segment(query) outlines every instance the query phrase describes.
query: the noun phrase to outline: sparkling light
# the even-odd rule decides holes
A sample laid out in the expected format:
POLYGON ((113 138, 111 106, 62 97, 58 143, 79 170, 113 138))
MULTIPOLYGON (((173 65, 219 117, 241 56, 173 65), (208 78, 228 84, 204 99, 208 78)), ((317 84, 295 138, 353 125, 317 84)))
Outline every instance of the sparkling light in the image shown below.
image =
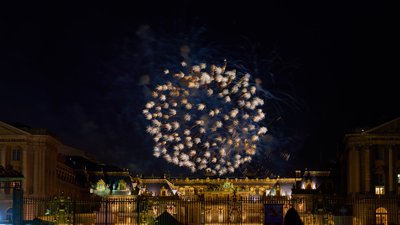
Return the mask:
POLYGON ((251 161, 252 157, 256 153, 259 137, 267 133, 267 128, 260 125, 265 118, 265 114, 260 107, 264 104, 264 100, 256 96, 257 92, 256 84, 252 85, 250 74, 237 74, 235 70, 226 71, 226 63, 221 67, 213 65, 208 66, 204 63, 189 67, 186 62, 182 62, 183 72, 172 73, 167 69, 163 71, 168 82, 157 85, 152 93, 152 99, 146 103, 143 113, 149 124, 146 130, 152 136, 155 143, 153 153, 154 157, 163 157, 166 161, 182 167, 187 167, 193 172, 200 170, 205 170, 214 174, 222 175, 228 173, 233 173, 240 165, 251 161))

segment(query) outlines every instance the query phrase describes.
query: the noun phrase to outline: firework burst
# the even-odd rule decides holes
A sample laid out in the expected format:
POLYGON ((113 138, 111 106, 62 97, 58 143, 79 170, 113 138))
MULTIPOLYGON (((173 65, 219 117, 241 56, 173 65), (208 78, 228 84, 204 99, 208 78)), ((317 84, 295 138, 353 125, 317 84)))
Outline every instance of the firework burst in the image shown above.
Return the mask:
POLYGON ((257 89, 249 74, 240 74, 233 70, 226 70, 226 62, 221 66, 202 64, 191 66, 182 61, 182 72, 173 73, 168 70, 163 71, 169 82, 157 85, 151 94, 152 99, 146 103, 143 113, 149 124, 146 130, 152 136, 155 143, 153 153, 154 157, 163 157, 166 161, 182 167, 187 167, 193 172, 204 170, 211 173, 221 175, 232 173, 243 164, 251 161, 252 157, 256 153, 259 137, 267 133, 267 128, 260 125, 266 116, 260 107, 264 104, 264 100, 257 96, 257 89))

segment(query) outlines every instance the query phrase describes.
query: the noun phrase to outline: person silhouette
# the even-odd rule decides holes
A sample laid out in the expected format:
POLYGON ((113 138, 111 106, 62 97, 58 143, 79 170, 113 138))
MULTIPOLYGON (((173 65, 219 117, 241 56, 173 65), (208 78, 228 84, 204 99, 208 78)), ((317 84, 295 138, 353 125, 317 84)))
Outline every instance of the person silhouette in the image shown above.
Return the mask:
POLYGON ((284 220, 283 225, 303 225, 303 223, 298 213, 294 208, 290 208, 287 212, 284 218, 284 220))

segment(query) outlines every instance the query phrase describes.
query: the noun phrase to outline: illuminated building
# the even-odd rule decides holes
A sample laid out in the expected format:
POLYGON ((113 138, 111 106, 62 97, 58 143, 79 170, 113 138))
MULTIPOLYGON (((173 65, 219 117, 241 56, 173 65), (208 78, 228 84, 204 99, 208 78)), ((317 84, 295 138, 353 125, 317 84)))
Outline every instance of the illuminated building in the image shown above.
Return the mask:
MULTIPOLYGON (((335 188, 340 181, 333 179, 331 171, 311 170, 297 170, 291 177, 241 177, 221 178, 215 177, 191 178, 155 177, 131 176, 128 170, 98 163, 78 150, 65 146, 46 133, 41 134, 36 131, 27 131, 2 123, 0 127, 0 163, 22 173, 27 171, 27 176, 16 178, 27 193, 27 198, 56 196, 64 191, 66 196, 80 200, 85 198, 81 205, 95 206, 91 212, 73 214, 76 221, 90 221, 90 223, 131 224, 143 225, 156 220, 169 220, 171 214, 177 221, 189 224, 224 224, 228 223, 255 224, 262 224, 265 215, 264 210, 265 204, 282 204, 284 214, 289 207, 294 207, 299 213, 305 225, 342 224, 352 224, 357 225, 380 224, 387 225, 400 223, 400 209, 398 205, 400 189, 400 118, 370 129, 345 134, 345 145, 343 161, 345 166, 342 167, 347 179, 344 183, 347 195, 340 195, 335 188), (34 182, 44 182, 38 179, 37 173, 51 176, 49 182, 44 185, 50 193, 35 192, 44 188, 34 182), (53 160, 57 162, 43 168, 35 164, 38 160, 53 160), (56 182, 52 183, 53 175, 47 171, 52 165, 56 166, 56 182)), ((24 208, 36 208, 23 216, 30 220, 39 217, 46 220, 45 211, 35 210, 40 207, 33 205, 24 205, 24 208)), ((10 216, 4 206, 2 214, 10 216)))
POLYGON ((354 203, 353 219, 359 224, 398 224, 400 219, 400 208, 398 204, 394 203, 394 199, 400 194, 400 117, 391 121, 370 129, 361 129, 345 135, 345 156, 347 179, 347 193, 354 203))
POLYGON ((296 171, 297 176, 290 178, 212 178, 208 177, 202 178, 187 178, 181 179, 173 178, 137 177, 129 179, 125 176, 128 182, 120 179, 123 173, 117 172, 104 176, 106 172, 99 172, 93 173, 91 193, 95 194, 103 198, 101 209, 97 213, 97 221, 105 222, 106 214, 109 222, 117 224, 135 224, 139 219, 139 224, 144 224, 155 219, 160 216, 166 211, 179 221, 184 221, 189 224, 222 224, 227 223, 260 224, 264 217, 264 202, 275 202, 283 205, 283 214, 293 205, 292 196, 297 195, 305 200, 296 206, 300 212, 307 212, 314 207, 313 202, 316 193, 320 191, 329 175, 330 171, 296 171), (116 200, 119 204, 109 205, 106 212, 107 205, 116 200), (119 192, 121 182, 125 192, 119 192), (311 194, 311 198, 304 198, 306 194, 311 194), (139 202, 139 204, 129 204, 129 202, 139 202))
POLYGON ((87 189, 82 188, 78 183, 75 172, 73 169, 65 164, 65 156, 79 154, 83 155, 82 151, 70 147, 63 144, 58 140, 52 136, 44 129, 34 129, 19 125, 14 126, 0 121, 0 164, 4 167, 10 166, 15 170, 22 173, 24 179, 22 183, 22 187, 25 196, 40 197, 48 197, 57 195, 63 192, 67 195, 73 197, 81 197, 83 193, 87 193, 87 189))

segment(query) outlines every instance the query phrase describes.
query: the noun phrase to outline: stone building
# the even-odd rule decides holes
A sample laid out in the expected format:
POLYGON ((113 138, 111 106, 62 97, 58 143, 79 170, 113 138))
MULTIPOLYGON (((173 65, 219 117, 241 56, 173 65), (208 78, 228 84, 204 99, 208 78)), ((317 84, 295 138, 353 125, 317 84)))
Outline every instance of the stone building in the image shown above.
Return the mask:
POLYGON ((400 117, 391 121, 370 129, 360 129, 345 135, 344 139, 345 145, 345 154, 347 185, 347 193, 353 204, 353 216, 355 224, 398 224, 400 219, 400 208, 397 203, 392 203, 400 193, 400 117))
POLYGON ((50 197, 59 194, 63 192, 67 195, 73 197, 79 197, 87 193, 87 189, 82 188, 77 181, 74 169, 65 164, 65 159, 68 155, 83 154, 82 151, 67 146, 62 143, 44 129, 33 129, 25 126, 17 125, 11 125, 0 121, 0 165, 4 167, 9 167, 21 173, 25 177, 22 183, 22 187, 25 196, 32 197, 50 197))
MULTIPOLYGON (((189 224, 262 224, 265 218, 265 204, 275 204, 282 205, 283 214, 290 207, 296 208, 305 224, 348 224, 359 225, 380 224, 384 225, 400 224, 400 209, 399 205, 400 195, 400 117, 373 128, 356 130, 345 135, 344 140, 345 144, 343 162, 345 195, 338 194, 335 190, 338 180, 333 180, 331 171, 310 170, 296 171, 294 176, 269 178, 265 177, 234 177, 222 178, 214 177, 192 178, 153 177, 131 176, 129 171, 96 162, 81 151, 64 145, 45 131, 16 126, 0 122, 0 162, 3 167, 12 168, 24 176, 17 178, 28 198, 53 196, 61 193, 79 200, 89 196, 91 200, 80 202, 84 205, 96 203, 93 211, 82 213, 75 212, 76 219, 81 218, 89 223, 136 224, 146 224, 157 219, 166 212, 173 216, 177 221, 189 224)), ((29 219, 40 217, 46 211, 33 210, 29 219)))
POLYGON ((264 219, 264 211, 265 203, 274 203, 282 205, 283 214, 292 206, 297 208, 302 214, 304 220, 312 218, 315 206, 313 197, 324 187, 324 182, 330 175, 330 171, 302 171, 298 170, 295 177, 283 178, 279 177, 273 178, 221 178, 215 177, 193 178, 186 178, 182 179, 166 177, 161 178, 153 177, 133 177, 126 182, 122 178, 123 172, 110 173, 101 171, 91 174, 96 175, 91 178, 91 193, 103 198, 101 209, 96 214, 97 221, 105 222, 106 217, 108 222, 130 224, 146 224, 167 212, 179 221, 185 224, 224 224, 228 223, 253 224, 260 224, 264 219), (304 200, 296 205, 291 199, 296 195, 304 200), (118 203, 108 207, 109 201, 118 203))

